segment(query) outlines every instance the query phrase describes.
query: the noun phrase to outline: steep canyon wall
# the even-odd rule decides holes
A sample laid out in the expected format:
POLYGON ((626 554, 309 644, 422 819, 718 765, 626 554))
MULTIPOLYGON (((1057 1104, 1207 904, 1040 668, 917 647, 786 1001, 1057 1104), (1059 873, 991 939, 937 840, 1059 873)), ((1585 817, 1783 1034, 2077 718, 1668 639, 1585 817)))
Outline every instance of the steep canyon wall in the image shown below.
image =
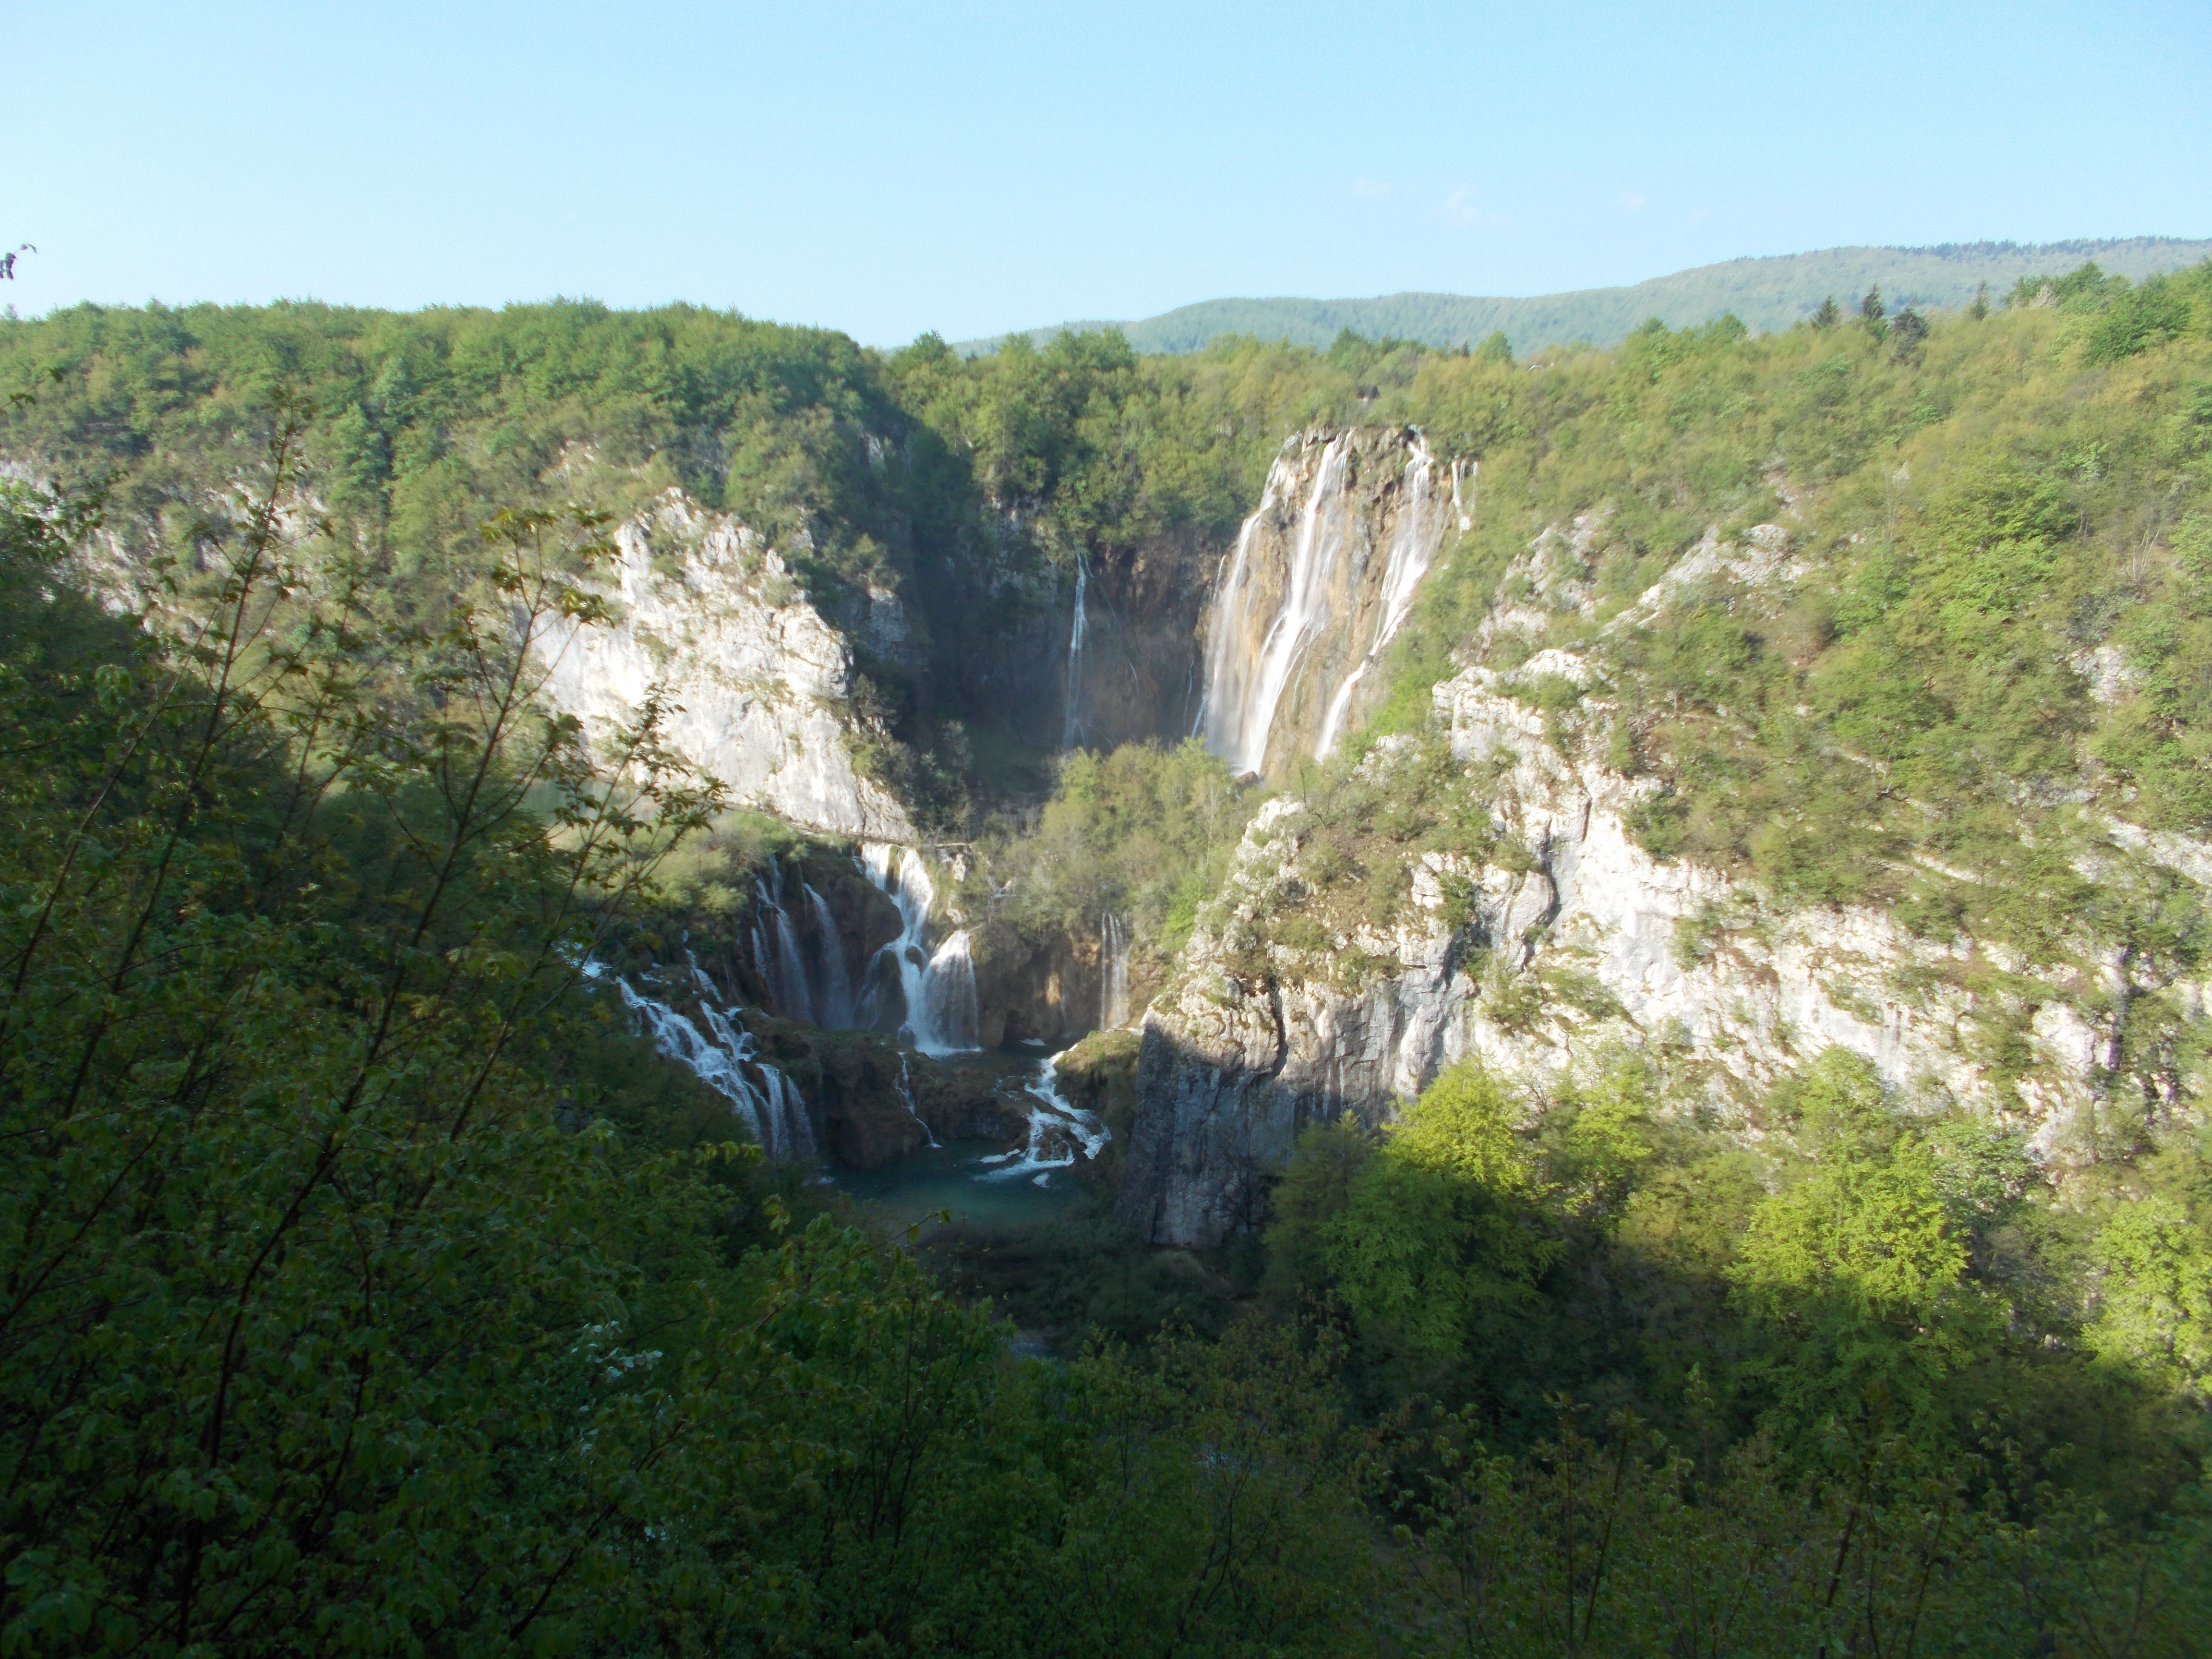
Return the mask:
MULTIPOLYGON (((1632 828, 1636 806, 1658 786, 1607 764, 1612 707, 1589 696, 1563 715, 1548 687, 1596 683, 1589 659, 1550 648, 1504 669, 1474 665, 1432 689, 1435 740, 1449 743, 1457 788, 1491 820, 1489 854, 1431 849, 1410 860, 1389 926, 1338 912, 1325 941, 1285 940, 1276 919, 1331 888, 1309 865, 1311 823, 1304 803, 1279 796, 1249 828, 1233 875, 1193 935, 1178 980, 1146 1014, 1121 1214, 1158 1243, 1206 1245, 1252 1222, 1299 1128, 1351 1112, 1372 1127, 1387 1122, 1448 1063, 1470 1054, 1536 1088, 1620 1045, 1660 1048, 1736 1131, 1757 1138, 1764 1092, 1832 1044, 1863 1055, 1904 1097, 1929 1109, 1955 1101, 2021 1129, 2048 1164, 2089 1156, 2111 1115, 2177 1109, 2172 1054, 2122 1040, 2131 1000, 2160 997, 2190 1023, 2202 1018, 2212 989, 2086 930, 2051 961, 2030 961, 1990 940, 1916 936, 1884 908, 1780 906, 1722 872, 1647 854, 1632 828), (2008 1029, 2011 1050, 2000 1063, 1989 1035, 2008 1029), (1989 989, 1991 966, 2016 988, 2002 995, 1989 989)), ((1624 618, 1625 627, 1715 576, 1773 592, 1790 583, 1784 531, 1767 525, 1731 546, 1710 535, 1624 618)), ((2212 877, 2212 849, 2104 819, 2083 872, 2113 884, 2212 877)), ((1535 592, 1534 603, 1501 595, 1486 633, 1542 628, 1546 570, 1573 564, 1572 532, 1547 533, 1508 586, 1535 592)), ((1419 758, 1420 739, 1390 738, 1362 762, 1369 782, 1385 791, 1419 758)), ((1547 596, 1571 607, 1583 601, 1571 580, 1547 596)))

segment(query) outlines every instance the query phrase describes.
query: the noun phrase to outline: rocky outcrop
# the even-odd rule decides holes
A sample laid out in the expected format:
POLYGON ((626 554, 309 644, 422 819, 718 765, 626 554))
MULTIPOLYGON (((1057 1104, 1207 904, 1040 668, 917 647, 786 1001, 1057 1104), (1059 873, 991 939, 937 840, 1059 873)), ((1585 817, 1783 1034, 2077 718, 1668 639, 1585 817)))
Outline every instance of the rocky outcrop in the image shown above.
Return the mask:
POLYGON ((1298 1130, 1350 1112, 1378 1123, 1467 1048, 1468 1029, 1461 1016, 1475 990, 1465 962, 1484 929, 1446 924, 1444 876, 1458 872, 1454 860, 1435 854, 1413 874, 1413 902, 1406 920, 1387 935, 1369 932, 1342 945, 1388 966, 1355 988, 1298 950, 1267 945, 1258 963, 1242 960, 1238 938, 1261 922, 1283 884, 1299 881, 1298 802, 1281 797, 1265 806, 1248 831, 1226 888, 1188 944, 1182 977, 1146 1012, 1137 1065, 1136 1102, 1119 1212, 1157 1243, 1208 1245, 1251 1224, 1260 1213, 1267 1174, 1287 1158, 1298 1130))
MULTIPOLYGON (((649 511, 622 525, 614 536, 619 556, 603 578, 612 615, 606 623, 568 624, 550 633, 542 649, 549 669, 544 694, 602 738, 634 720, 654 689, 665 692, 665 739, 677 752, 725 784, 729 799, 824 833, 908 843, 917 839, 906 810, 889 792, 856 769, 854 749, 865 737, 846 705, 854 684, 850 645, 806 600, 780 555, 741 523, 701 509, 672 489, 649 511)), ((894 634, 896 619, 874 614, 896 599, 871 601, 871 628, 894 634)))
POLYGON ((894 1040, 876 1032, 831 1031, 787 1024, 769 1044, 793 1077, 806 1085, 820 1120, 822 1153, 830 1162, 852 1169, 872 1170, 935 1141, 981 1140, 1010 1145, 1022 1139, 1028 1131, 1030 1104, 1024 1097, 999 1090, 991 1078, 977 1071, 947 1066, 899 1048, 894 1040))
MULTIPOLYGON (((1488 854, 1431 851, 1412 861, 1392 927, 1347 921, 1322 945, 1271 939, 1269 917, 1327 882, 1305 868, 1304 808, 1295 799, 1273 800, 1249 829, 1225 891, 1202 915, 1178 980, 1146 1015, 1121 1213, 1158 1243, 1210 1244, 1253 1220, 1299 1128, 1348 1112, 1380 1125, 1455 1059, 1471 1054, 1535 1087, 1620 1044, 1662 1045, 1739 1133, 1761 1134, 1757 1105, 1771 1085, 1833 1044, 1863 1055, 1910 1101, 1969 1103, 2028 1133, 2032 1151, 2052 1162, 2082 1154, 2116 1100, 2173 1101, 2176 1079, 2155 1070, 2128 1073, 2119 1030, 2131 997, 2158 994, 2184 1021, 2203 1017, 2205 987, 2160 981, 2156 968, 2086 935, 2058 962, 2019 961, 1988 941, 1917 938, 1882 908, 1781 908, 1720 872, 1648 854, 1630 828, 1636 806, 1656 785, 1605 764, 1610 710, 1600 697, 1560 698, 1553 687, 1601 688, 1591 662, 1563 650, 1539 650, 1509 672, 1476 665, 1434 687, 1435 740, 1448 741, 1461 787, 1486 809, 1493 831, 1488 854), (2011 1052, 1999 1066, 1979 1035, 2008 1024, 2011 1052), (1998 1001, 1987 988, 1992 966, 2013 988, 1998 1001)), ((2112 823, 2094 875, 2120 882, 2144 861, 2203 883, 2212 875, 2212 848, 2112 823)), ((1737 581, 1786 580, 1779 532, 1765 526, 1736 549, 1708 538, 1681 562, 1737 581)), ((1542 611, 1500 605, 1486 632, 1542 631, 1542 611)), ((1418 745, 1388 738, 1362 763, 1377 784, 1418 745)), ((1643 614, 1668 600, 1665 582, 1644 597, 1643 614)))

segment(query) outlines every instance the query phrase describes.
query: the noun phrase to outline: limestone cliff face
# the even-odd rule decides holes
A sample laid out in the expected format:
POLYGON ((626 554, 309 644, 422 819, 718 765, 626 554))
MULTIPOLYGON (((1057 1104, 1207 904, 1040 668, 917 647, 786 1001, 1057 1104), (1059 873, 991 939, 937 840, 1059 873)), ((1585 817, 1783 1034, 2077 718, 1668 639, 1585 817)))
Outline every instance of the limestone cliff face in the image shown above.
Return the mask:
MULTIPOLYGON (((1910 1100, 1968 1103, 2027 1131, 2036 1155, 2059 1164, 2081 1154, 2113 1109, 2175 1109, 2180 1091, 2166 1061, 2128 1056, 2120 1036, 2131 999, 2157 993, 2185 1023, 2203 1017, 2207 987, 2166 981, 2156 966, 2086 935, 2054 962, 2017 961, 1988 941, 1919 939, 1878 908, 1780 909, 1717 870, 1653 859, 1631 833, 1631 813, 1652 784, 1605 764, 1610 708, 1588 698, 1567 715, 1539 706, 1546 685, 1593 683, 1590 662, 1556 648, 1535 652, 1510 671, 1474 665, 1432 689, 1436 728, 1495 831, 1489 861, 1432 851, 1411 862, 1393 927, 1350 922, 1321 949, 1268 943, 1267 917, 1314 887, 1302 804, 1279 798, 1249 827, 1228 886, 1192 938, 1182 975, 1146 1014, 1122 1214, 1159 1243, 1210 1244, 1247 1223, 1300 1127, 1351 1111, 1371 1125, 1387 1121, 1447 1063, 1471 1054, 1537 1087, 1613 1044, 1664 1044, 1741 1133, 1760 1134, 1755 1104, 1768 1086, 1832 1044, 1863 1055, 1910 1100), (1988 1006, 1963 969, 1994 965, 2018 988, 2008 1007, 1988 1006), (1989 1020, 2013 1021, 2018 1041, 2001 1071, 1976 1035, 1989 1020)), ((2087 858, 2098 880, 2133 881, 2155 864, 2201 885, 2212 877, 2212 849, 2113 821, 2087 858)), ((1747 584, 1789 581, 1780 532, 1765 526, 1737 548, 1709 538, 1640 603, 1641 615, 1669 602, 1669 587, 1720 570, 1747 584)), ((1363 763, 1385 787, 1413 742, 1387 738, 1363 763)), ((1509 631, 1526 622, 1502 602, 1486 632, 1509 631)), ((1525 569, 1516 586, 1544 592, 1525 569)))
POLYGON ((1193 734, 1204 690, 1202 621, 1209 595, 1225 561, 1220 542, 1187 527, 1107 551, 1066 582, 1060 607, 1067 627, 1061 745, 1105 751, 1133 740, 1177 742, 1193 734), (1080 583, 1081 633, 1075 622, 1078 579, 1080 583))
MULTIPOLYGON (((1370 1124, 1383 1121, 1468 1045, 1464 1011, 1475 989, 1466 963, 1483 929, 1446 924, 1444 878, 1466 873, 1457 860, 1433 854, 1413 872, 1408 918, 1387 934, 1364 929, 1342 943, 1387 967, 1364 986, 1349 988, 1310 953, 1269 945, 1256 973, 1241 946, 1286 884, 1300 884, 1299 802, 1281 797, 1265 806, 1248 830, 1227 887, 1186 948, 1184 974, 1145 1014, 1138 1064, 1135 1113, 1119 1212, 1157 1243, 1211 1245, 1255 1219, 1268 1173, 1287 1158, 1298 1130, 1352 1111, 1370 1124)), ((1498 925, 1513 912, 1514 891, 1506 890, 1498 925)))
MULTIPOLYGON (((854 678, 851 646, 800 594, 777 552, 735 520, 702 510, 673 491, 616 532, 619 558, 605 579, 614 616, 607 625, 571 626, 548 636, 546 695, 599 736, 633 719, 654 686, 667 690, 666 738, 681 755, 726 785, 732 802, 774 813, 807 829, 859 838, 910 843, 918 839, 904 808, 888 791, 855 769, 852 745, 861 735, 845 705, 854 678)), ((878 633, 897 635, 896 599, 887 595, 873 604, 868 626, 878 633)))
POLYGON ((1416 589, 1455 522, 1458 471, 1432 456, 1419 433, 1401 427, 1310 430, 1287 441, 1271 469, 1259 507, 1245 522, 1223 567, 1207 624, 1200 726, 1209 745, 1237 770, 1279 775, 1303 755, 1326 756, 1365 712, 1362 696, 1381 691, 1380 659, 1411 605, 1416 589))

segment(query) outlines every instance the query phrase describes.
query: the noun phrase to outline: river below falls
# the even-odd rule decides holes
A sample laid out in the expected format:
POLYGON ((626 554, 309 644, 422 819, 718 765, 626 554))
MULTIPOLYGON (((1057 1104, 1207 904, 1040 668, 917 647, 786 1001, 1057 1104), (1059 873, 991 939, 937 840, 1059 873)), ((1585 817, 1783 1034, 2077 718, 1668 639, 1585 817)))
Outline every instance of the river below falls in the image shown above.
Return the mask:
POLYGON ((1067 1211, 1080 1196, 1081 1181, 1070 1170, 1049 1172, 1044 1184, 984 1161, 1005 1150, 1001 1144, 982 1141, 956 1141, 941 1146, 926 1147, 873 1170, 834 1170, 824 1177, 830 1183, 897 1223, 912 1224, 948 1210, 956 1222, 1032 1222, 1049 1219, 1067 1211))
MULTIPOLYGON (((1082 1195, 1083 1182, 1075 1165, 1038 1167, 1009 1157, 1006 1142, 957 1140, 923 1147, 870 1171, 832 1166, 822 1179, 895 1223, 911 1225, 949 1211, 956 1223, 1028 1223, 1050 1219, 1069 1210, 1082 1195)), ((1032 1086, 1044 1054, 1039 1048, 1011 1045, 1004 1050, 975 1051, 943 1057, 938 1064, 984 1073, 1002 1092, 1032 1086)))

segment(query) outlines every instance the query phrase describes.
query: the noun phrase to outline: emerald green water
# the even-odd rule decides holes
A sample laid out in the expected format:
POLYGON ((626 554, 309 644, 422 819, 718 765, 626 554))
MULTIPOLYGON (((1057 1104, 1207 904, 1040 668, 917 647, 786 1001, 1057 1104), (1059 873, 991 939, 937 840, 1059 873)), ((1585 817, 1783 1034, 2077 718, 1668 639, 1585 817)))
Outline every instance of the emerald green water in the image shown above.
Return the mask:
MULTIPOLYGON (((956 1222, 1024 1222, 1048 1219, 1066 1210, 1080 1194, 1081 1181, 1072 1167, 1042 1170, 1011 1167, 1005 1144, 985 1141, 955 1141, 945 1146, 925 1147, 874 1170, 830 1169, 826 1176, 830 1183, 896 1224, 914 1224, 949 1211, 956 1222)), ((1042 1054, 1038 1049, 1010 1048, 951 1056, 936 1063, 981 1073, 1001 1091, 1014 1093, 1036 1074, 1042 1054)))
POLYGON ((1048 1219, 1066 1210, 1079 1195, 1082 1182, 1072 1169, 1049 1171, 1040 1186, 1032 1174, 982 1162, 1005 1148, 991 1142, 964 1141, 922 1149, 875 1170, 833 1170, 828 1179, 855 1200, 876 1207, 886 1218, 908 1225, 949 1210, 956 1221, 1030 1221, 1048 1219))

